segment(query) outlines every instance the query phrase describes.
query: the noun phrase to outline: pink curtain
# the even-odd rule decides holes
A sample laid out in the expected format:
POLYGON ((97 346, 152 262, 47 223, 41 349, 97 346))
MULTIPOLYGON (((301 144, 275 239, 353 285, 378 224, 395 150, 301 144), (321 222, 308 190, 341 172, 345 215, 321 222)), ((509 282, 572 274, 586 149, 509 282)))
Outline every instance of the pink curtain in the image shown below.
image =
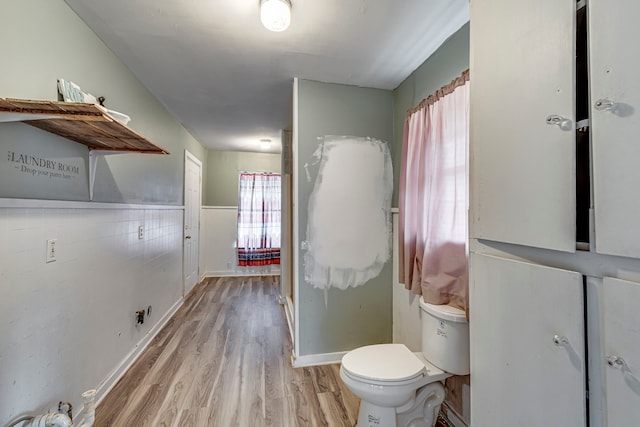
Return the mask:
POLYGON ((448 304, 467 310, 468 272, 467 219, 468 195, 468 169, 469 99, 469 71, 467 70, 458 78, 429 97, 408 113, 405 122, 400 181, 399 206, 399 281, 414 293, 423 295, 426 301, 435 304, 448 304))
POLYGON ((281 228, 281 174, 263 173, 240 173, 239 186, 238 211, 238 239, 237 243, 238 261, 238 266, 258 266, 274 264, 280 264, 281 228))

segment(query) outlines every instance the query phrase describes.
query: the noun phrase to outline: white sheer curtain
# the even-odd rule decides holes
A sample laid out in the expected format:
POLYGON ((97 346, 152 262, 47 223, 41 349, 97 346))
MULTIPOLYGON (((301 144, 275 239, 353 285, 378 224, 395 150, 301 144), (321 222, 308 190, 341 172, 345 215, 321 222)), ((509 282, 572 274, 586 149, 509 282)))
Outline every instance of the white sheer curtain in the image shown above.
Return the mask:
POLYGON ((467 219, 468 193, 469 80, 468 69, 461 76, 425 100, 413 110, 409 111, 405 121, 399 197, 399 240, 400 282, 414 293, 424 295, 425 301, 435 304, 449 304, 467 310, 468 270, 467 219))
POLYGON ((280 264, 281 226, 281 174, 269 173, 260 173, 242 172, 239 178, 238 214, 237 233, 238 266, 255 266, 275 264, 280 264))

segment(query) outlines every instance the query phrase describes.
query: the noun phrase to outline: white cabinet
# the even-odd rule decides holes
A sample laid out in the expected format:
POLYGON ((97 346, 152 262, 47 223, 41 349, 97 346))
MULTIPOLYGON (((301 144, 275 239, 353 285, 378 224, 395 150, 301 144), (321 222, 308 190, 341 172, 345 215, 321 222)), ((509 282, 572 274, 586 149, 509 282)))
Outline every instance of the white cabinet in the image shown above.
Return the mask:
POLYGON ((471 376, 471 425, 479 427, 499 427, 586 426, 584 317, 583 298, 583 278, 579 273, 496 257, 472 253, 470 262, 471 274, 470 290, 471 376))
POLYGON ((471 9, 470 236, 474 241, 470 273, 471 383, 472 426, 586 426, 585 391, 590 391, 591 426, 623 427, 640 425, 640 284, 605 276, 620 274, 640 274, 640 138, 640 61, 634 45, 640 38, 640 27, 635 20, 640 13, 640 3, 629 0, 588 0, 588 31, 576 22, 576 0, 541 0, 529 5, 505 0, 472 0, 471 9), (576 169, 590 171, 592 220, 590 253, 575 252, 577 208, 582 220, 590 205, 583 209, 576 202, 576 169), (584 164, 576 160, 576 56, 580 79, 579 106, 581 120, 587 115, 587 91, 589 100, 590 157, 584 164), (585 313, 583 292, 585 275, 593 293, 585 313), (588 34, 588 48, 576 49, 576 34, 588 34), (589 376, 584 373, 585 347, 591 355, 589 376), (567 345, 556 346, 551 340, 554 336, 567 337, 567 345), (507 258, 524 258, 541 262, 518 262, 507 258), (588 322, 588 342, 585 346, 585 316, 588 322), (564 266, 574 271, 553 268, 542 264, 564 266), (485 240, 512 244, 486 244, 485 240), (477 253, 490 252, 503 258, 477 253), (582 79, 587 66, 589 74, 582 79))
POLYGON ((470 237, 571 252, 575 250, 575 59, 576 53, 575 40, 576 0, 540 0, 526 5, 509 0, 472 0, 471 5, 471 135, 471 200, 470 237), (563 126, 546 123, 550 116, 567 118, 563 126))
MULTIPOLYGON (((523 8, 522 4, 505 0, 474 0, 471 4, 471 200, 470 237, 570 252, 575 251, 576 221, 575 85, 576 81, 576 0, 544 0, 535 2, 535 7, 523 8), (565 127, 546 124, 549 117, 559 122, 566 118, 565 127)), ((640 28, 634 20, 640 12, 640 2, 628 0, 590 0, 588 4, 589 62, 588 88, 590 97, 591 167, 594 243, 596 253, 640 258, 640 229, 637 225, 640 199, 634 192, 640 185, 640 145, 637 141, 640 128, 640 61, 632 52, 632 44, 640 38, 640 28)))
POLYGON ((640 62, 635 45, 640 38, 640 30, 636 18, 640 13, 640 2, 628 0, 589 0, 589 37, 591 108, 591 124, 593 163, 593 184, 595 219, 595 251, 600 253, 640 258, 640 228, 638 224, 640 208, 640 198, 637 193, 640 183, 640 144, 638 140, 640 133, 640 62))
POLYGON ((604 368, 605 378, 605 393, 607 425, 613 427, 637 427, 640 423, 640 311, 637 306, 640 301, 640 283, 605 277, 603 281, 603 302, 602 306, 603 320, 603 352, 604 362, 608 365, 604 368))

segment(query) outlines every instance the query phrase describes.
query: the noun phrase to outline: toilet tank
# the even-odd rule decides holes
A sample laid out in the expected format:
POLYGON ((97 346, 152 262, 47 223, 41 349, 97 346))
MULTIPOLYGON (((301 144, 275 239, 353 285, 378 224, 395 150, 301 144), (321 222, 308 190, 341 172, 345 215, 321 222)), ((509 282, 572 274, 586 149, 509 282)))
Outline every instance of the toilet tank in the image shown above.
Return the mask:
POLYGON ((420 298, 421 319, 422 327, 422 338, 421 343, 423 356, 431 363, 442 370, 457 375, 469 375, 469 326, 464 311, 448 305, 435 305, 424 302, 423 298, 420 298))

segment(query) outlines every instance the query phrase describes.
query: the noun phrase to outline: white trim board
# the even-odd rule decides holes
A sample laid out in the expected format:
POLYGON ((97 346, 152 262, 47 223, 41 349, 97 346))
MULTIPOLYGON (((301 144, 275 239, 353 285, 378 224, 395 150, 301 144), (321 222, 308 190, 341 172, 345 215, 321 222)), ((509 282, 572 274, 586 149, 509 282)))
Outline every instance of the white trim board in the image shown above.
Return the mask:
POLYGON ((298 192, 299 190, 299 173, 300 175, 298 156, 298 112, 299 102, 298 98, 299 82, 297 76, 293 82, 293 127, 291 145, 292 173, 293 184, 292 199, 292 205, 293 209, 292 216, 292 248, 293 270, 292 286, 294 299, 293 302, 293 312, 294 316, 293 329, 293 360, 295 363, 295 356, 300 353, 300 344, 299 330, 300 320, 300 304, 299 300, 300 290, 299 276, 300 251, 299 220, 298 208, 299 204, 298 192))
POLYGON ((185 299, 181 296, 176 302, 136 345, 134 348, 120 363, 100 384, 97 388, 96 403, 96 407, 102 400, 112 389, 133 364, 140 356, 152 340, 161 330, 183 304, 185 299))
POLYGON ((280 276, 280 272, 249 272, 227 271, 209 271, 204 273, 203 278, 218 277, 248 277, 271 276, 280 276))
POLYGON ((288 295, 285 300, 282 304, 284 308, 285 315, 291 340, 293 343, 294 337, 293 320, 293 301, 288 295))
POLYGON ((48 209, 112 209, 117 210, 136 209, 177 210, 184 210, 184 206, 176 205, 135 204, 121 203, 110 203, 96 202, 76 201, 54 200, 32 199, 22 199, 0 198, 0 208, 31 208, 35 209, 39 208, 48 209))
POLYGON ((314 366, 333 364, 337 364, 341 363, 342 357, 348 352, 341 352, 318 354, 305 355, 296 357, 292 352, 292 366, 295 368, 314 366))
POLYGON ((238 207, 236 206, 201 206, 201 209, 206 210, 237 210, 238 207))
POLYGON ((449 423, 453 425, 455 427, 468 427, 466 423, 463 420, 457 413, 456 411, 451 408, 447 401, 444 401, 443 404, 446 408, 446 417, 449 423))

